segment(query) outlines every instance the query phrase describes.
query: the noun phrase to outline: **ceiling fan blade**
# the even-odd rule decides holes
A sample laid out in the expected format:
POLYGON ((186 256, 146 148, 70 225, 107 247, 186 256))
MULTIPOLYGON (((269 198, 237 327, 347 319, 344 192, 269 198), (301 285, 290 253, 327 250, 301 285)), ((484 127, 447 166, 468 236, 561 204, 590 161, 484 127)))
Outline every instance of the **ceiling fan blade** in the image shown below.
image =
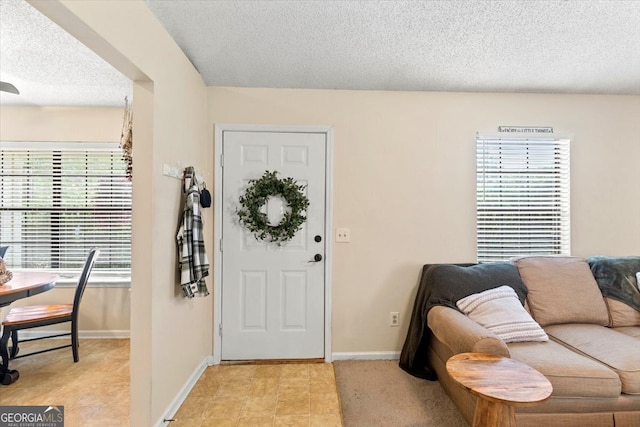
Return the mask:
POLYGON ((20 93, 16 87, 10 83, 0 81, 0 91, 3 91, 15 94, 20 94, 20 93))

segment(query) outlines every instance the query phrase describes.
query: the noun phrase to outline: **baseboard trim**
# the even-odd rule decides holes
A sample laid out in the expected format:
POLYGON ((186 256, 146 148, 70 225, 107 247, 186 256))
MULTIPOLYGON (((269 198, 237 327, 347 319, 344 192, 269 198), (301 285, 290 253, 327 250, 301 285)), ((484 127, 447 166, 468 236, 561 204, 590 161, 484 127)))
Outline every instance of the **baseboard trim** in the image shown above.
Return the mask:
MULTIPOLYGON (((82 330, 77 332, 80 339, 130 339, 130 330, 82 330)), ((52 330, 23 330, 19 332, 20 339, 39 338, 51 335, 68 333, 70 330, 58 330, 60 331, 52 330)), ((58 337, 55 339, 70 339, 66 337, 58 337)))
POLYGON ((380 352, 336 352, 332 353, 332 361, 347 360, 398 360, 400 357, 400 351, 382 351, 380 352))
POLYGON ((163 427, 168 425, 173 419, 178 410, 208 366, 212 366, 214 361, 213 356, 207 356, 195 370, 185 383, 171 403, 165 411, 163 416, 153 425, 156 427, 163 427))

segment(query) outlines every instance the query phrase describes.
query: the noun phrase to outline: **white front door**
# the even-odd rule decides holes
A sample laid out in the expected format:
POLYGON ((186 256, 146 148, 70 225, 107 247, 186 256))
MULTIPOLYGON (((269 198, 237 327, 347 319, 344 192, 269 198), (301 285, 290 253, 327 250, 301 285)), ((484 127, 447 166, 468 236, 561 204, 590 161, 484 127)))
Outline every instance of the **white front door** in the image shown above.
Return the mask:
MULTIPOLYGON (((324 358, 325 317, 325 186, 327 133, 243 131, 227 131, 222 132, 222 203, 221 282, 222 304, 221 327, 221 360, 324 358), (239 197, 243 194, 251 179, 259 179, 267 171, 277 171, 279 179, 291 177, 299 184, 305 185, 309 206, 306 213, 307 220, 293 238, 281 246, 256 239, 239 221, 236 212, 239 206, 239 197)), ((267 206, 267 213, 274 211, 273 206, 267 206)))

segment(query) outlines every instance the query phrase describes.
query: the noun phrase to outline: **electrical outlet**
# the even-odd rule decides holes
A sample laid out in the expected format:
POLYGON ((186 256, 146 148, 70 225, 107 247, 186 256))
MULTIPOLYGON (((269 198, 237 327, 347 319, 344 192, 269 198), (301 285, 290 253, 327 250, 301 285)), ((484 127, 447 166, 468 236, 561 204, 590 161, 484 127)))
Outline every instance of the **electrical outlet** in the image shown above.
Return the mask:
POLYGON ((393 327, 398 326, 399 326, 399 312, 390 312, 390 321, 389 326, 393 327))
POLYGON ((350 229, 348 228, 337 228, 336 233, 336 242, 341 243, 346 243, 350 242, 350 229))

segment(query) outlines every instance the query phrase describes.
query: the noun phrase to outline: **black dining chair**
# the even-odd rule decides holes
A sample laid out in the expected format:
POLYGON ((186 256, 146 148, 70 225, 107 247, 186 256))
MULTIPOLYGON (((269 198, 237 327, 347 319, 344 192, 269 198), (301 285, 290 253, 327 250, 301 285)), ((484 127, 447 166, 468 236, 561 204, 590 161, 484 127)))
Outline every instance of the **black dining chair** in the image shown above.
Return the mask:
POLYGON ((8 365, 11 360, 65 348, 72 347, 74 362, 79 362, 78 346, 78 319, 80 303, 90 275, 99 252, 97 248, 90 250, 77 284, 73 304, 59 304, 24 306, 13 308, 9 311, 2 323, 3 331, 0 341, 0 356, 2 360, 2 366, 0 366, 0 372, 9 372, 8 365), (71 343, 25 354, 18 356, 18 331, 28 329, 62 323, 71 322, 71 332, 21 340, 25 342, 71 335, 71 343), (9 338, 11 338, 12 345, 10 355, 8 345, 9 338))

